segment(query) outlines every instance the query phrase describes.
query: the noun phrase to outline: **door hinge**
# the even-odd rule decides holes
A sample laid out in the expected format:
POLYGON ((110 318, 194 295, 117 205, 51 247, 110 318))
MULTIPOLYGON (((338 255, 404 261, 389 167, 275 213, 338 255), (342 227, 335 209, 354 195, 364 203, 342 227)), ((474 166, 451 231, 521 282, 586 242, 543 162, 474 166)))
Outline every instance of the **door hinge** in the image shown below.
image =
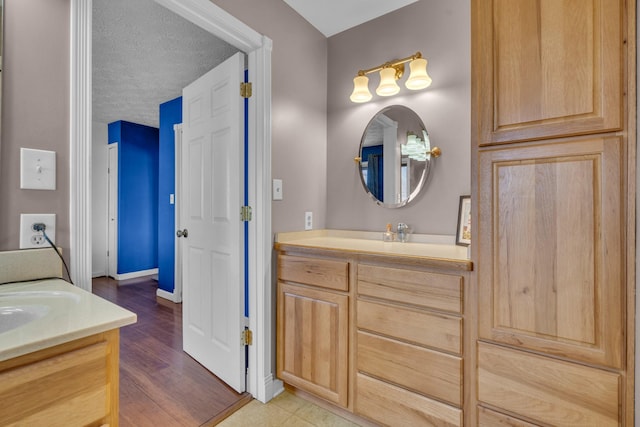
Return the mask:
POLYGON ((252 345, 252 332, 250 329, 246 328, 241 334, 241 345, 245 346, 252 345))
POLYGON ((248 82, 241 82, 240 85, 240 93, 241 97, 246 98, 250 98, 252 95, 252 83, 248 82))
POLYGON ((241 221, 247 222, 252 220, 252 208, 249 206, 242 206, 241 209, 241 221))

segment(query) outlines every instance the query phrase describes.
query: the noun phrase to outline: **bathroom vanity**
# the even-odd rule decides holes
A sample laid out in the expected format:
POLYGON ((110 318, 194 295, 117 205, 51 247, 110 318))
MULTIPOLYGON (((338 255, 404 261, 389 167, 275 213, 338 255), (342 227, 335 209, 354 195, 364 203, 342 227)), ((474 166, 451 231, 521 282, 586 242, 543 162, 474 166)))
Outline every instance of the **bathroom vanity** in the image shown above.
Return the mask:
POLYGON ((332 403, 339 410, 381 424, 394 424, 400 420, 407 425, 429 425, 462 426, 464 422, 465 382, 472 379, 471 363, 463 363, 463 358, 473 358, 473 332, 463 320, 472 313, 469 280, 472 264, 467 258, 467 248, 451 244, 418 242, 419 236, 412 236, 412 243, 383 242, 379 233, 369 233, 322 230, 311 232, 279 234, 275 245, 277 252, 277 375, 294 391, 302 391, 332 403))
MULTIPOLYGON (((0 402, 0 425, 90 426, 118 426, 119 328, 137 321, 135 314, 59 279, 46 279, 9 283, 0 285, 0 402)), ((0 253, 0 265, 4 274, 13 268, 15 280, 20 280, 20 275, 29 270, 18 267, 29 258, 49 257, 53 252, 49 249, 0 253)), ((44 271, 44 277, 60 274, 59 267, 53 267, 53 271, 44 271)), ((48 265, 39 259, 36 265, 48 265)), ((4 283, 8 277, 2 277, 4 283)), ((55 260, 49 264, 56 265, 55 260)))

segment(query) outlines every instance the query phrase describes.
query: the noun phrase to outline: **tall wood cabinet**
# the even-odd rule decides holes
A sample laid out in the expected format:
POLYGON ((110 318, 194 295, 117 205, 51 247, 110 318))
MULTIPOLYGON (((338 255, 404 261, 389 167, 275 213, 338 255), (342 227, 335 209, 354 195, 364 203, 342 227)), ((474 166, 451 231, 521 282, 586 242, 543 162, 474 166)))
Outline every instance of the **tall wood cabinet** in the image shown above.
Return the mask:
POLYGON ((633 425, 635 226, 635 1, 602 0, 473 0, 472 5, 472 151, 474 235, 472 251, 478 290, 477 397, 477 425, 524 425, 584 426, 633 425))

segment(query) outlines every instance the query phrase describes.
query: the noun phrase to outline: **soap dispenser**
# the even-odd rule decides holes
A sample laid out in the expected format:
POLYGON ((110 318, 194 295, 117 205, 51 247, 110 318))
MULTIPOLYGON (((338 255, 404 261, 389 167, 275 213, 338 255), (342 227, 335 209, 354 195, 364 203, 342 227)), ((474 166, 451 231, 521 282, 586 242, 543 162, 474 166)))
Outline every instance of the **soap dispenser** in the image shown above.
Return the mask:
POLYGON ((392 230, 392 226, 389 222, 386 227, 386 231, 383 234, 383 242, 393 242, 395 237, 395 233, 392 230))
POLYGON ((407 242, 408 240, 409 228, 407 224, 403 223, 399 223, 397 227, 397 240, 401 242, 407 242))

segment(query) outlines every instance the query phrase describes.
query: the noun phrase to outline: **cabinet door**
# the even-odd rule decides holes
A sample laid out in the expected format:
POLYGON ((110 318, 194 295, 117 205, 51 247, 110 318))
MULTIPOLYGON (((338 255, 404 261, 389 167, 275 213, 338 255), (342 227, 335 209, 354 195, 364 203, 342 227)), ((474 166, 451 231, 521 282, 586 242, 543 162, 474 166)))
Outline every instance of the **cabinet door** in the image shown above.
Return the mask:
POLYGON ((488 150, 480 153, 479 202, 479 336, 486 339, 569 358, 622 369, 624 358, 624 324, 625 308, 623 240, 622 230, 623 216, 621 140, 616 137, 587 139, 570 142, 488 150))
POLYGON ((348 395, 348 295, 278 282, 277 375, 285 382, 340 405, 346 408, 348 395))
POLYGON ((623 55, 622 19, 621 0, 480 0, 474 2, 474 33, 478 36, 473 62, 477 107, 480 145, 600 132, 621 129, 623 122, 623 109, 621 84, 623 55))

